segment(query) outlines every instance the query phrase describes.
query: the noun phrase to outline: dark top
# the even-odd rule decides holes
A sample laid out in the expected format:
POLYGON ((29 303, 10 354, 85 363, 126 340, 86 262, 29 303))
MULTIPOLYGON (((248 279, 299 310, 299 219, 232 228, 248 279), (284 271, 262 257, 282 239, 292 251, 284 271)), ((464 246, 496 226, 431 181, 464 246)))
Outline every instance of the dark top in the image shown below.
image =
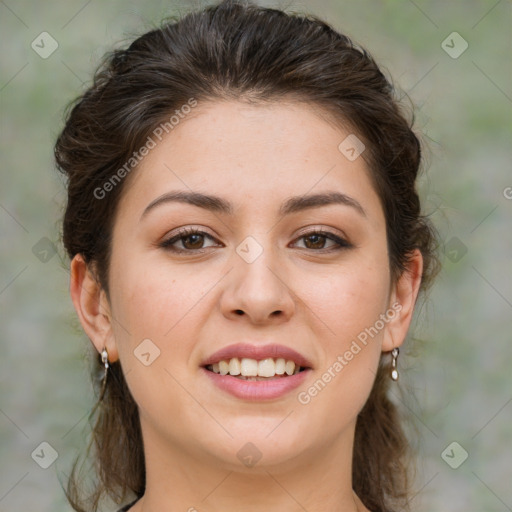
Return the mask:
POLYGON ((128 510, 138 501, 138 497, 137 499, 124 507, 117 512, 128 512, 128 510))

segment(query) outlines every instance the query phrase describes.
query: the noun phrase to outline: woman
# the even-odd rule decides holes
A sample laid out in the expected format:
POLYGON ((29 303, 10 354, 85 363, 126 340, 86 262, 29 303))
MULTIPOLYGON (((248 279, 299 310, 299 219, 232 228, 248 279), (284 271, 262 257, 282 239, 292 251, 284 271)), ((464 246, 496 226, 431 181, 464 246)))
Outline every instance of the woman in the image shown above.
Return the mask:
POLYGON ((419 292, 427 287, 437 268, 434 231, 421 213, 415 183, 420 163, 420 144, 394 97, 394 91, 369 54, 320 20, 228 0, 168 23, 107 56, 92 85, 77 101, 56 144, 56 163, 68 179, 68 202, 63 221, 63 241, 71 260, 71 297, 82 325, 95 349, 94 375, 102 371, 91 442, 98 472, 95 486, 88 498, 74 470, 66 494, 75 511, 96 511, 103 496, 133 512, 170 510, 207 511, 386 511, 407 509, 410 498, 408 443, 396 408, 386 395, 399 373, 398 352, 406 337, 419 292))

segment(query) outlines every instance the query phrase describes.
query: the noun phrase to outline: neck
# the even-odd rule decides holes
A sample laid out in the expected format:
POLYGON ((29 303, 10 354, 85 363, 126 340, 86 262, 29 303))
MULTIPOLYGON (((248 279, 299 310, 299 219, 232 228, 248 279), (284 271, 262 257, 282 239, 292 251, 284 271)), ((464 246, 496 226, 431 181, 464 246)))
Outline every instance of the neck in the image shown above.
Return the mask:
POLYGON ((209 458, 202 453, 189 453, 178 443, 171 446, 163 444, 162 439, 143 426, 146 462, 146 493, 129 512, 153 512, 161 510, 196 512, 206 509, 210 512, 224 512, 228 510, 239 510, 241 506, 246 512, 281 512, 285 510, 292 512, 368 512, 351 488, 351 469, 353 434, 353 426, 338 439, 320 446, 311 447, 307 452, 300 452, 292 460, 277 464, 264 464, 265 458, 250 468, 221 461, 217 456, 209 458))

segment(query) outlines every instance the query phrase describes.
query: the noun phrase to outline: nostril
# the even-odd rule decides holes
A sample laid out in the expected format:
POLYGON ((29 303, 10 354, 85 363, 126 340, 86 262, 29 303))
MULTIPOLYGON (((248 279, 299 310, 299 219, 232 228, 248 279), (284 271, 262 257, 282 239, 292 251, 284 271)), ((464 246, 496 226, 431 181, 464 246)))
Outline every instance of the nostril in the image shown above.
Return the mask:
POLYGON ((235 310, 235 313, 239 315, 243 315, 245 313, 241 310, 235 310))

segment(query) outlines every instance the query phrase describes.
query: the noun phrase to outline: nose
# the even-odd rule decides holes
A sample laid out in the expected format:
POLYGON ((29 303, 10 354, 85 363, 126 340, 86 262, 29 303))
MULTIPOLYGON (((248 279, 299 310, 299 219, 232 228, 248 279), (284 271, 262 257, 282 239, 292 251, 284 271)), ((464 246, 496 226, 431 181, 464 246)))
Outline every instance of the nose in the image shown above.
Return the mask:
POLYGON ((224 315, 231 320, 242 317, 255 324, 278 323, 288 321, 294 313, 295 309, 294 295, 284 273, 279 271, 279 266, 276 260, 272 259, 269 251, 265 251, 255 260, 250 264, 235 254, 235 268, 229 274, 229 280, 222 296, 221 303, 221 308, 224 315))

